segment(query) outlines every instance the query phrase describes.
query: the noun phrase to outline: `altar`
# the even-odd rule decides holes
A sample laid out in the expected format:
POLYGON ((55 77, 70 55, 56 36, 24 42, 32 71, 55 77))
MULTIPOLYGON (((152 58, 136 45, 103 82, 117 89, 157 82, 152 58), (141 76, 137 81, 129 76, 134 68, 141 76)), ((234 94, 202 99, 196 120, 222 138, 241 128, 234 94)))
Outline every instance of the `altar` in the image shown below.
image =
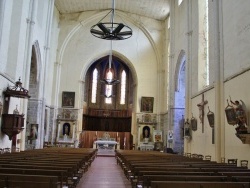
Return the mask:
POLYGON ((94 142, 93 147, 94 149, 98 148, 96 149, 109 149, 114 150, 116 145, 117 145, 117 142, 116 141, 108 140, 98 140, 94 142))
POLYGON ((139 147, 141 148, 139 149, 144 151, 147 150, 153 150, 154 148, 154 144, 152 143, 140 143, 139 147))

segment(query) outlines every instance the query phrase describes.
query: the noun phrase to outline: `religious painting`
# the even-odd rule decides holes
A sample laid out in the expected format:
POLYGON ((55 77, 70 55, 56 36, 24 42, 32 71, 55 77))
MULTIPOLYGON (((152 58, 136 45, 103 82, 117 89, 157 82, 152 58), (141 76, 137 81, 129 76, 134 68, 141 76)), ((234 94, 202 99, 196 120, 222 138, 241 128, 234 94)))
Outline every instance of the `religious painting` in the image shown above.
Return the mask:
POLYGON ((154 130, 154 142, 162 142, 162 131, 160 130, 154 130))
POLYGON ((228 124, 233 125, 237 124, 238 120, 237 121, 237 116, 235 110, 232 106, 231 107, 230 105, 226 107, 225 111, 228 124))
POLYGON ((163 142, 155 142, 154 145, 154 150, 157 151, 163 151, 163 142))
POLYGON ((141 112, 153 113, 154 98, 152 97, 141 97, 141 112))
POLYGON ((65 108, 74 108, 75 98, 75 92, 62 92, 62 107, 65 108))

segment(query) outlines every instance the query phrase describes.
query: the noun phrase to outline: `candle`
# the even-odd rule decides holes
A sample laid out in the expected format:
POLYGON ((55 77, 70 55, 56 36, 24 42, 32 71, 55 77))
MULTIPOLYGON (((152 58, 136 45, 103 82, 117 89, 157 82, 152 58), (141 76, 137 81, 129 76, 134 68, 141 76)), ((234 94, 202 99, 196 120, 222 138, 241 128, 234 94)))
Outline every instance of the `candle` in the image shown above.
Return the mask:
POLYGON ((97 135, 97 130, 96 132, 96 137, 97 135))
POLYGON ((117 133, 117 138, 118 136, 118 131, 117 133))

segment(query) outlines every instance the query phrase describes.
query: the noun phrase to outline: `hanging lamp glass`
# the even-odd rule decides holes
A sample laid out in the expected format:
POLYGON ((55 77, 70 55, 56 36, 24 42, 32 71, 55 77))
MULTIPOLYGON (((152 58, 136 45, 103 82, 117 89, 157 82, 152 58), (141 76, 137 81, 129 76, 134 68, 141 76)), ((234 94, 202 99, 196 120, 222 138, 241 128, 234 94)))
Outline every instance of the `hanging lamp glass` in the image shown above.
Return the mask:
POLYGON ((114 85, 120 83, 120 81, 116 79, 113 78, 113 74, 111 65, 112 63, 112 39, 111 42, 111 48, 109 56, 108 69, 107 75, 105 75, 105 78, 101 80, 101 82, 107 85, 114 85))

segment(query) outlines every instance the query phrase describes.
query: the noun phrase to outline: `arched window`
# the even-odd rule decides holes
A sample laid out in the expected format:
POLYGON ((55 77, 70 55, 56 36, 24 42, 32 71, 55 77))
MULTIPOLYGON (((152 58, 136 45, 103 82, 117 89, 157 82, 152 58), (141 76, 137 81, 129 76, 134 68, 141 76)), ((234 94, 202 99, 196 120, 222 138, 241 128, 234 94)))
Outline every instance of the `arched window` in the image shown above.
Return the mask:
MULTIPOLYGON (((112 97, 111 97, 113 93, 112 89, 113 89, 112 85, 106 85, 105 92, 106 97, 105 99, 105 103, 110 104, 112 103, 112 97)), ((106 74, 106 79, 108 80, 112 80, 113 78, 113 74, 110 68, 106 74)))
POLYGON ((126 73, 123 69, 121 76, 121 93, 120 100, 120 104, 125 104, 126 90, 126 73))
POLYGON ((112 63, 110 67, 108 60, 109 56, 104 57, 99 59, 90 66, 86 74, 86 81, 84 91, 86 95, 82 96, 84 101, 86 98, 86 104, 89 108, 94 109, 98 109, 121 110, 125 110, 128 108, 128 104, 133 102, 132 95, 133 97, 133 88, 128 86, 133 84, 133 79, 131 76, 129 67, 121 60, 114 56, 112 59, 112 63))
POLYGON ((178 6, 180 6, 183 1, 184 0, 178 0, 178 6))
POLYGON ((91 101, 92 103, 96 103, 97 89, 97 84, 98 72, 96 68, 95 68, 92 75, 92 90, 91 101))
POLYGON ((209 61, 208 56, 209 58, 208 45, 209 45, 208 42, 208 22, 209 24, 208 15, 208 0, 204 0, 206 1, 200 1, 198 2, 199 8, 199 51, 198 67, 199 79, 198 85, 199 84, 198 88, 201 89, 202 89, 208 86, 209 84, 209 61))

